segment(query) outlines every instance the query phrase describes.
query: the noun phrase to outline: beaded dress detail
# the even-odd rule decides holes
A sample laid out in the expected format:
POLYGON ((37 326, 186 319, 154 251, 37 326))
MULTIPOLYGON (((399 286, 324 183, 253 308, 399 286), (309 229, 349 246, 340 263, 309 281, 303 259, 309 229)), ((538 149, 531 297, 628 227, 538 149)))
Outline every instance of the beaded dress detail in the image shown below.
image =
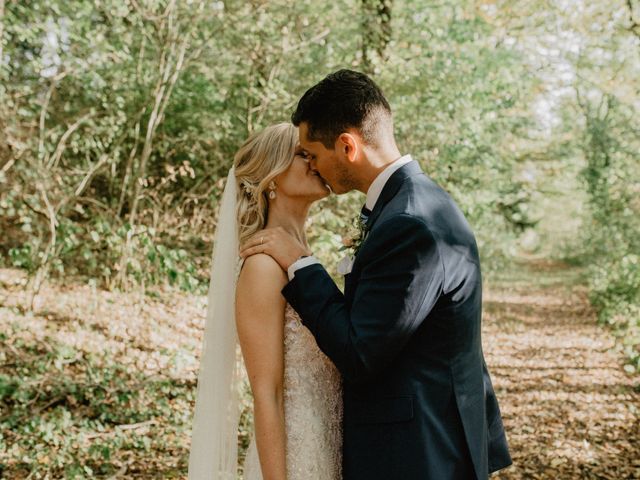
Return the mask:
MULTIPOLYGON (((284 401, 287 447, 286 456, 287 480, 341 480, 342 446, 342 396, 340 375, 336 368, 319 348, 312 334, 302 323, 299 316, 288 303, 285 312, 284 343, 284 401)), ((244 469, 244 480, 263 480, 254 437, 248 449, 244 469)))

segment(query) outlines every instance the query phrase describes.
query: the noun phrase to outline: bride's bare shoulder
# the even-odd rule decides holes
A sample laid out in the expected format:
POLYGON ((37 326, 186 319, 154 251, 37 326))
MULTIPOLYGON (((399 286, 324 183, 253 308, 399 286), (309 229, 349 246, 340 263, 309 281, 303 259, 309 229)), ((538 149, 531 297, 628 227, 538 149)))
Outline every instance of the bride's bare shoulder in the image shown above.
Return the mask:
POLYGON ((236 289, 236 311, 240 324, 245 324, 248 320, 250 325, 253 320, 259 319, 260 324, 270 323, 264 320, 272 317, 277 324, 281 323, 281 318, 284 312, 285 301, 281 291, 288 281, 288 277, 270 256, 262 254, 256 254, 246 259, 241 270, 236 289))
POLYGON ((245 259, 240 274, 239 283, 252 285, 257 283, 263 285, 267 285, 273 288, 278 288, 278 293, 283 286, 288 282, 288 278, 286 274, 275 260, 271 256, 264 254, 255 254, 245 259))

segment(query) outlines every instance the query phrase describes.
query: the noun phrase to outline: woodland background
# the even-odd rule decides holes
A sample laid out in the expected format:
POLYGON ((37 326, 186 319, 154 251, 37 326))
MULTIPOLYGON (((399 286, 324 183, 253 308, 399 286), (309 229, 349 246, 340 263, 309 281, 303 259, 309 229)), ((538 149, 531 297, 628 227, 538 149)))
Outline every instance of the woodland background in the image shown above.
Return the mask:
MULTIPOLYGON (((505 293, 543 288, 583 295, 584 316, 597 328, 596 342, 602 339, 626 385, 620 401, 633 423, 622 439, 629 444, 630 458, 617 455, 615 474, 599 459, 557 478, 639 478, 637 420, 640 323, 640 3, 636 0, 449 0, 227 1, 181 0, 0 0, 0 477, 15 478, 177 478, 184 476, 217 207, 234 152, 249 133, 288 118, 300 95, 329 72, 346 67, 368 72, 381 85, 393 108, 399 149, 410 154, 458 201, 477 235, 488 289, 505 293)), ((328 266, 337 264, 342 239, 364 199, 360 193, 325 199, 313 211, 309 229, 314 251, 328 266)), ((503 478, 547 478, 545 468, 564 468, 552 458, 548 463, 525 463, 503 478)), ((246 398, 242 442, 251 419, 246 398)), ((539 305, 542 320, 553 322, 553 313, 539 305)), ((529 449, 541 432, 535 430, 522 446, 529 449)), ((558 363, 569 369, 577 359, 570 356, 558 363)), ((491 328, 491 299, 486 313, 491 328)), ((515 439, 517 425, 508 423, 515 439)))

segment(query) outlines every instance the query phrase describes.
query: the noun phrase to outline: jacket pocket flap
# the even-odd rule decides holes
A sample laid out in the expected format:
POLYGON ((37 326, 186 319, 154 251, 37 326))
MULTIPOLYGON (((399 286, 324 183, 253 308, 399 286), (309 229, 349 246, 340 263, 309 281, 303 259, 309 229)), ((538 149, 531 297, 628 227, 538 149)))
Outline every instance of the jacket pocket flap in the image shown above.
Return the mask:
POLYGON ((412 396, 399 396, 391 397, 381 398, 366 402, 358 401, 352 402, 348 411, 348 419, 355 423, 392 423, 408 421, 412 419, 414 415, 412 396))

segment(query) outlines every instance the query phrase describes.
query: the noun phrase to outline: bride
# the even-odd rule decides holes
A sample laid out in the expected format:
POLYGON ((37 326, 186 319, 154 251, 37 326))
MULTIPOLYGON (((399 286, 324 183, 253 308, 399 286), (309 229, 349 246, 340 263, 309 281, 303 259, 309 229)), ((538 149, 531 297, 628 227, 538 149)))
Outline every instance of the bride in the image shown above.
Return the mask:
POLYGON ((280 227, 306 245, 305 224, 311 204, 331 193, 320 177, 314 174, 298 142, 298 129, 289 123, 281 123, 267 128, 249 138, 238 151, 227 180, 217 227, 207 315, 189 462, 189 480, 233 480, 237 474, 238 389, 240 382, 236 350, 236 337, 239 341, 254 400, 254 432, 244 465, 244 480, 337 480, 341 479, 342 421, 341 385, 338 370, 319 349, 312 334, 302 324, 298 316, 280 293, 288 281, 287 275, 269 255, 254 255, 241 264, 238 255, 238 245, 264 228, 280 227))

